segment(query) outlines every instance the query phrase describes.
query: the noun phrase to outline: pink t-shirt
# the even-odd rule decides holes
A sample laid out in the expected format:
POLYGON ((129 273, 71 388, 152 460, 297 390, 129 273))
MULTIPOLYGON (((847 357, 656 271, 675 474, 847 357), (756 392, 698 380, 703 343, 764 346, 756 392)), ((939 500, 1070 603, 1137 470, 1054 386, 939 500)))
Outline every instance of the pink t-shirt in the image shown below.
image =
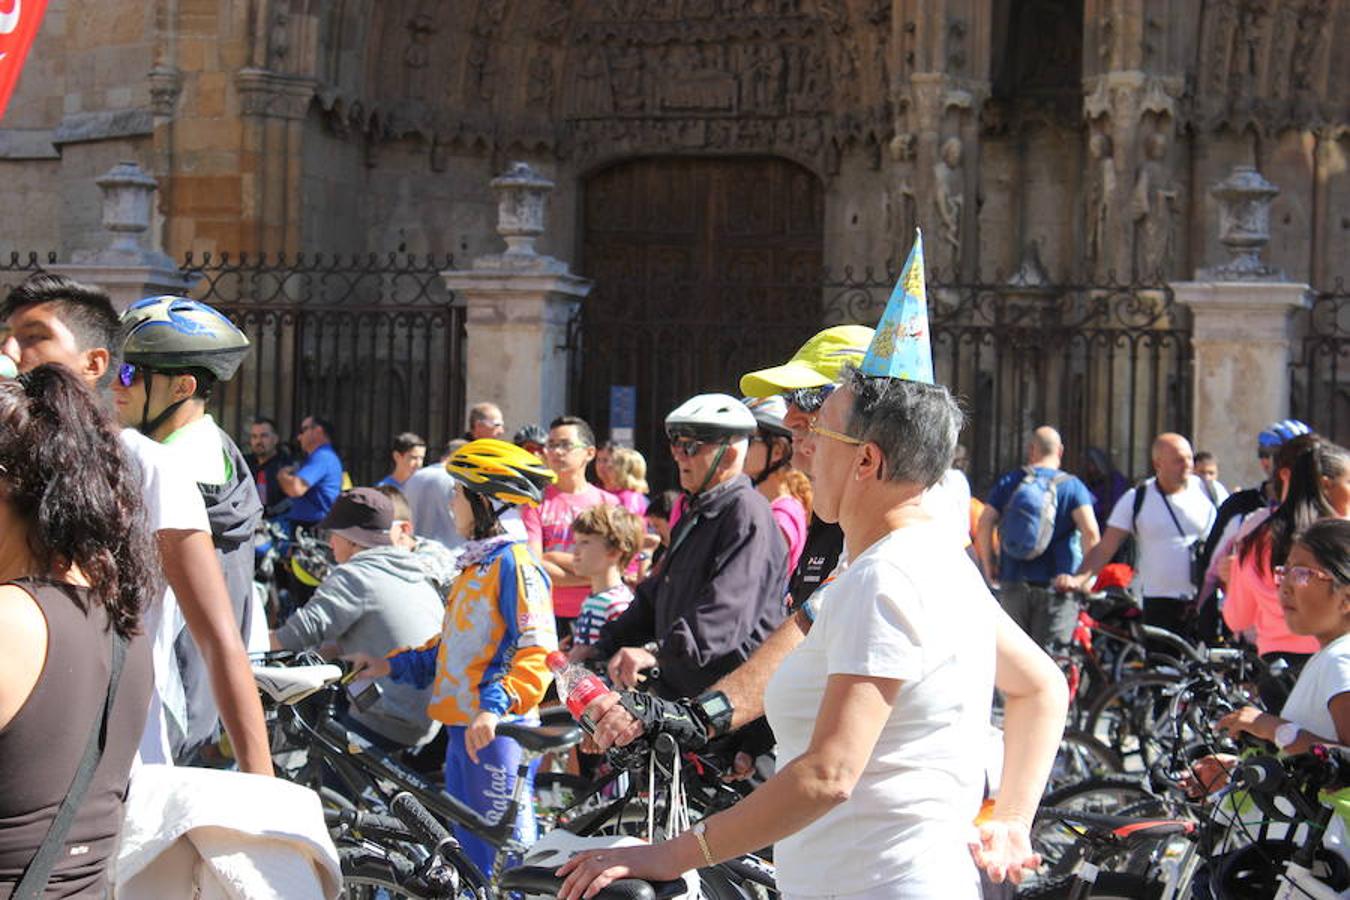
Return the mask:
POLYGON ((640 517, 644 517, 650 501, 647 496, 635 490, 624 489, 613 493, 620 505, 630 512, 640 517))
POLYGON ((1290 631, 1284 617, 1270 565, 1270 550, 1268 538, 1263 536, 1259 545, 1244 559, 1239 558, 1233 562, 1222 610, 1225 623, 1236 633, 1255 627, 1258 653, 1282 652, 1315 654, 1320 647, 1314 636, 1296 635, 1290 631))
MULTIPOLYGON (((584 510, 603 504, 618 504, 618 500, 611 494, 593 485, 578 493, 565 493, 551 485, 545 489, 543 500, 539 508, 522 507, 521 514, 528 540, 532 543, 538 542, 544 552, 573 552, 575 547, 571 523, 584 510)), ((572 587, 555 586, 552 592, 554 616, 574 619, 579 613, 583 602, 590 592, 587 585, 572 587)))
POLYGON ((772 515, 788 542, 788 573, 794 572, 805 544, 808 527, 806 512, 800 501, 795 496, 787 495, 773 500, 771 504, 772 515))

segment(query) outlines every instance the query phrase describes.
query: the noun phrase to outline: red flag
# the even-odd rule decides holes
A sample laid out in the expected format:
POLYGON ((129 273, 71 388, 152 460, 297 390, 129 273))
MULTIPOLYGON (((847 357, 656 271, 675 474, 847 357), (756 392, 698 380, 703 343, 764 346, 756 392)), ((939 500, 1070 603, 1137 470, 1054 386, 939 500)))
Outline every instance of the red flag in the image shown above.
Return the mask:
POLYGON ((11 96, 18 82, 26 57, 40 26, 47 4, 47 0, 0 0, 0 118, 4 114, 11 96))

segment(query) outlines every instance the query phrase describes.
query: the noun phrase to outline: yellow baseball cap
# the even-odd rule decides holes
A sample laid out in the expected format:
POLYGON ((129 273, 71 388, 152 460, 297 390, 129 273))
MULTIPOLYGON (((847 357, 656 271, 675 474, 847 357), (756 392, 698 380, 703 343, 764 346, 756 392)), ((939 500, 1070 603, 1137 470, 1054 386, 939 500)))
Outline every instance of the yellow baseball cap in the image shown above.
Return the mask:
POLYGON ((807 341, 786 364, 748 373, 741 378, 739 387, 742 394, 752 398, 764 397, 804 388, 820 387, 838 381, 844 367, 861 363, 874 337, 874 328, 857 325, 841 325, 823 330, 807 341))

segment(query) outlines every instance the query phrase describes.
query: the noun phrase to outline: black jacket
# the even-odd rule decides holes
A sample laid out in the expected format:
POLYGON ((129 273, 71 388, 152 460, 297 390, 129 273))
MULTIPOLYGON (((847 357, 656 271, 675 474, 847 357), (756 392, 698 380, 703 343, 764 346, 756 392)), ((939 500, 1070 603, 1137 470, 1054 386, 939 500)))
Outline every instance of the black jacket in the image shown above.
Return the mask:
POLYGON ((661 672, 658 693, 668 697, 696 696, 721 677, 739 666, 784 620, 787 571, 787 545, 766 501, 743 475, 701 494, 687 507, 672 536, 672 547, 656 570, 638 588, 629 610, 603 629, 596 649, 603 659, 625 646, 640 646, 653 640, 660 645, 657 657, 661 672))

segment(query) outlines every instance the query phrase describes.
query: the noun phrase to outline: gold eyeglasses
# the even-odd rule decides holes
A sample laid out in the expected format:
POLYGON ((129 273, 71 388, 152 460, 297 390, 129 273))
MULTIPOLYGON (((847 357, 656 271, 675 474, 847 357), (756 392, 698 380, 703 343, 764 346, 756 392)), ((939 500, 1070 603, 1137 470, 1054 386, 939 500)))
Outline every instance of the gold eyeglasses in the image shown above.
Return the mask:
POLYGON ((817 425, 814 421, 808 425, 808 431, 813 434, 832 439, 849 445, 860 446, 866 443, 864 440, 836 431, 817 425))

